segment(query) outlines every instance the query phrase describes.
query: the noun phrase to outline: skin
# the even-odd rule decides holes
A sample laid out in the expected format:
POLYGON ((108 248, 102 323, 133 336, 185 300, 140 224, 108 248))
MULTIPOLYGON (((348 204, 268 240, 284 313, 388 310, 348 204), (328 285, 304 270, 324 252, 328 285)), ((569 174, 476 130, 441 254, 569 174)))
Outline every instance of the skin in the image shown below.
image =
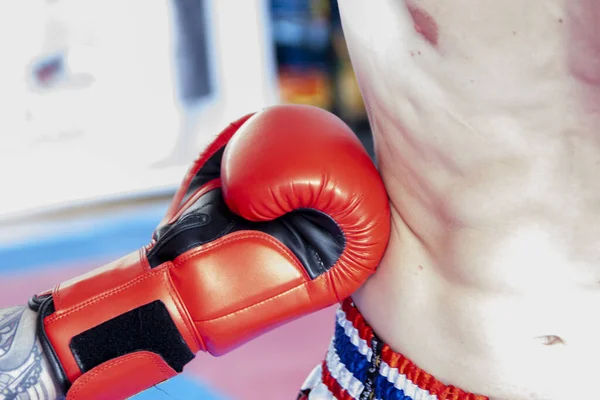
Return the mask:
MULTIPOLYGON (((497 400, 589 398, 596 388, 596 361, 600 356, 600 318, 595 311, 600 302, 600 247, 600 186, 596 173, 600 158, 598 138, 600 99, 600 42, 595 22, 600 15, 600 3, 593 0, 456 0, 450 3, 431 0, 339 0, 349 49, 371 120, 378 161, 393 207, 393 230, 389 248, 378 272, 353 298, 381 338, 442 381, 497 400)), ((0 389, 17 386, 23 371, 39 370, 31 387, 9 399, 57 398, 34 332, 34 314, 23 308, 0 310, 0 389)))
POLYGON ((65 399, 57 390, 51 376, 49 368, 39 342, 35 334, 36 314, 25 307, 15 307, 0 310, 0 398, 7 400, 44 400, 65 399))
POLYGON ((595 391, 596 361, 600 356, 600 315, 594 311, 600 306, 600 188, 597 172, 600 161, 600 37, 596 22, 600 14, 600 3, 593 0, 457 0, 450 3, 432 0, 339 0, 345 36, 373 128, 377 158, 393 207, 393 233, 381 268, 353 298, 380 338, 442 381, 495 400, 560 399, 586 398, 595 391))

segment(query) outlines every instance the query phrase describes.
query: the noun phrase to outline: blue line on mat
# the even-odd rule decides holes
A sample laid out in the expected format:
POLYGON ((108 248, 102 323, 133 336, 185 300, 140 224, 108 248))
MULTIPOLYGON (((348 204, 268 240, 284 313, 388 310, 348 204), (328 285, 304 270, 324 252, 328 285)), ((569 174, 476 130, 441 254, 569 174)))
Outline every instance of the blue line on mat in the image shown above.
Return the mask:
POLYGON ((138 212, 84 220, 64 226, 60 224, 48 228, 44 234, 21 242, 4 244, 0 243, 0 275, 27 272, 31 272, 37 269, 101 260, 107 261, 129 253, 148 243, 154 230, 162 217, 166 207, 160 206, 142 210, 138 212))
POLYGON ((206 386, 184 375, 180 375, 152 388, 147 390, 131 398, 131 400, 171 400, 175 399, 188 400, 226 400, 226 398, 217 394, 206 386))
MULTIPOLYGON (((0 277, 14 274, 31 273, 44 268, 57 268, 75 263, 87 263, 101 259, 109 261, 113 258, 126 254, 148 243, 153 232, 164 213, 166 206, 145 208, 136 213, 130 213, 77 221, 66 225, 59 224, 55 227, 51 227, 44 234, 16 243, 0 244, 0 277)), ((180 375, 158 385, 132 398, 134 400, 168 400, 179 399, 226 400, 224 396, 219 395, 207 386, 185 375, 180 375)))

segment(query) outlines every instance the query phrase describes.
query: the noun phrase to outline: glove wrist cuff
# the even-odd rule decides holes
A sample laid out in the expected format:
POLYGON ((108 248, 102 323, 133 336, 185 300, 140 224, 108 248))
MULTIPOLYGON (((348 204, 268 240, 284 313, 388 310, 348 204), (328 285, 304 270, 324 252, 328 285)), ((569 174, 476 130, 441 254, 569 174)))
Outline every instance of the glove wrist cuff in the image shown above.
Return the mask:
POLYGON ((125 312, 115 313, 114 317, 97 324, 92 324, 86 329, 77 329, 81 322, 80 318, 89 319, 94 317, 82 315, 77 318, 61 318, 62 329, 46 329, 47 323, 56 317, 53 295, 33 296, 29 303, 29 307, 38 313, 37 322, 37 333, 52 376, 58 389, 67 395, 67 400, 78 398, 93 400, 91 385, 101 394, 105 390, 105 385, 124 387, 124 391, 115 393, 116 398, 125 398, 173 376, 183 371, 184 366, 195 357, 194 351, 187 344, 162 299, 156 299, 125 312), (61 358, 67 356, 76 362, 67 370, 61 358), (68 330, 78 332, 64 341, 68 330))
POLYGON ((68 379, 60 361, 45 331, 43 319, 54 312, 54 305, 52 295, 47 295, 39 296, 35 295, 29 300, 28 305, 31 310, 37 313, 36 329, 38 338, 49 367, 52 373, 52 377, 55 384, 61 393, 67 393, 71 385, 68 379))

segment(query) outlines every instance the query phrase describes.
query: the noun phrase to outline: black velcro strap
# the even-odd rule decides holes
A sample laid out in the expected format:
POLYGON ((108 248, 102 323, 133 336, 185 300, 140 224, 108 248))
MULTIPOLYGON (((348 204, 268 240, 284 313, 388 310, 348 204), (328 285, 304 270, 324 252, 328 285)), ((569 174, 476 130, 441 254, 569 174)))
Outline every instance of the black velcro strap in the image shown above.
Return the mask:
POLYGON ((184 366, 194 358, 194 354, 190 350, 170 316, 165 306, 161 301, 157 300, 111 319, 74 337, 70 344, 70 348, 80 369, 84 373, 105 362, 138 351, 148 351, 160 355, 175 372, 182 372, 184 366))

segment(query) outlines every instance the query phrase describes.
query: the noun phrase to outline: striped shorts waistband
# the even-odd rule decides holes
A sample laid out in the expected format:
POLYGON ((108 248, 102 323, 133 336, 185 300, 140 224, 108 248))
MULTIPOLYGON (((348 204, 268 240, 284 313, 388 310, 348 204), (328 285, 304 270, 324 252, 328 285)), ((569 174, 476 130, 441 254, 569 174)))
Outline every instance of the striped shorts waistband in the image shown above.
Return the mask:
POLYGON ((353 303, 348 298, 336 312, 336 329, 326 357, 319 369, 320 380, 308 396, 309 400, 424 400, 488 400, 487 397, 468 393, 456 387, 443 384, 402 355, 393 351, 390 347, 379 340, 353 303))

